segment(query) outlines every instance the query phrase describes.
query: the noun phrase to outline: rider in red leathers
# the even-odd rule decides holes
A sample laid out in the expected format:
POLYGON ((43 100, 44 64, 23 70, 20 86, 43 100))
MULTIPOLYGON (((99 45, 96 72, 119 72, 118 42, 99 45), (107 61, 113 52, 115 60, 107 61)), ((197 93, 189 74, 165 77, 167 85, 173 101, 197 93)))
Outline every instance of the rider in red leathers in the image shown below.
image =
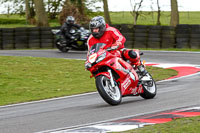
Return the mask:
POLYGON ((92 33, 88 39, 88 43, 87 41, 88 47, 88 51, 94 44, 99 43, 103 43, 107 44, 105 48, 109 48, 110 47, 113 49, 118 49, 110 52, 115 55, 118 56, 123 56, 121 57, 125 60, 129 60, 132 66, 133 65, 137 66, 141 65, 140 57, 139 52, 138 50, 134 50, 126 49, 124 48, 124 44, 126 40, 124 36, 121 34, 119 30, 106 24, 104 18, 101 16, 97 16, 92 19, 91 20, 89 26, 91 33, 92 33))

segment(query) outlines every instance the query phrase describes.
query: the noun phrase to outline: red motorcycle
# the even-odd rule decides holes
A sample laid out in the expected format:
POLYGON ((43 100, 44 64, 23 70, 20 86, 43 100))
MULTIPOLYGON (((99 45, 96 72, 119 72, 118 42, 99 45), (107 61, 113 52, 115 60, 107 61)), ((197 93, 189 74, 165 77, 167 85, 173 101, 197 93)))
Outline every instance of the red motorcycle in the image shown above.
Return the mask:
MULTIPOLYGON (((117 105, 121 103, 122 97, 127 96, 140 96, 144 98, 145 99, 149 99, 154 98, 157 92, 157 88, 154 80, 152 77, 145 69, 145 67, 143 64, 138 67, 136 66, 132 66, 127 59, 127 61, 126 61, 121 58, 120 53, 118 57, 111 52, 115 50, 110 48, 105 49, 106 44, 102 43, 98 43, 94 45, 93 45, 88 52, 86 64, 85 62, 85 68, 90 71, 92 75, 91 77, 95 77, 96 79, 96 86, 98 91, 101 96, 108 104, 113 105, 117 105), (145 70, 145 73, 141 73, 145 70)), ((113 52, 116 53, 120 51, 118 51, 113 52)))

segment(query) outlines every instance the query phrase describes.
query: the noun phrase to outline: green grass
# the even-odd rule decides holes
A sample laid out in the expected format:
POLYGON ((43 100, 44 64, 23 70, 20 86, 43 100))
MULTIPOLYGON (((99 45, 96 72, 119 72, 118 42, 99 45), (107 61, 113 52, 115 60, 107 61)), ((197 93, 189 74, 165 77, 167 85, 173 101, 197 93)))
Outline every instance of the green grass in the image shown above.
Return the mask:
MULTIPOLYGON (((112 23, 115 24, 133 24, 133 17, 130 12, 111 12, 110 14, 112 23)), ((180 12, 179 14, 180 24, 200 24, 200 12, 180 12)), ((142 25, 156 25, 157 17, 157 12, 142 12, 138 19, 137 24, 142 25)), ((161 25, 166 25, 167 27, 170 23, 170 12, 163 12, 165 11, 161 12, 161 25)))
MULTIPOLYGON (((94 79, 95 78, 89 79, 90 73, 89 71, 85 71, 84 66, 84 61, 80 60, 59 59, 55 58, 24 57, 0 56, 0 63, 1 61, 0 70, 0 105, 5 105, 10 104, 30 101, 43 99, 57 97, 66 96, 70 95, 83 93, 96 91, 94 79)), ((162 68, 147 67, 149 71, 157 81, 163 79, 176 75, 177 72, 173 70, 160 69, 162 68)))
POLYGON ((2 56, 0 59, 1 64, 0 67, 0 95, 1 99, 0 101, 0 105, 22 102, 36 100, 62 96, 83 93, 88 92, 95 91, 94 80, 89 78, 89 73, 84 70, 84 62, 75 60, 57 59, 44 58, 22 57, 6 57, 2 56))
POLYGON ((145 126, 142 128, 132 130, 128 131, 124 131, 123 133, 199 133, 200 129, 200 116, 196 116, 198 117, 192 117, 176 119, 170 122, 161 124, 151 125, 145 126))
MULTIPOLYGON (((0 28, 8 28, 23 27, 35 27, 35 25, 31 25, 27 24, 25 17, 26 16, 15 15, 11 15, 8 17, 7 15, 1 14, 0 17, 0 28)), ((60 26, 60 23, 59 25, 58 20, 49 20, 50 25, 51 27, 60 26)))
POLYGON ((176 48, 165 48, 161 49, 151 48, 140 48, 140 50, 153 50, 157 51, 155 50, 162 51, 185 51, 196 52, 200 52, 200 49, 196 49, 190 48, 192 49, 188 48, 180 48, 182 49, 176 48))
MULTIPOLYGON (((7 17, 7 15, 0 15, 0 28, 4 28, 23 27, 31 27, 35 25, 27 25, 25 18, 25 16, 14 15, 10 15, 10 17, 7 17)), ((130 12, 110 12, 110 14, 111 20, 113 24, 133 24, 133 17, 130 12)), ((180 24, 200 24, 200 12, 180 12, 179 15, 180 20, 180 24)), ((139 25, 154 25, 156 24, 157 16, 157 12, 148 12, 143 11, 139 17, 137 23, 139 25)), ((164 11, 162 11, 161 14, 161 25, 169 25, 170 23, 170 12, 164 11)), ((49 22, 52 27, 56 26, 60 26, 60 24, 58 22, 58 20, 50 20, 49 22)))

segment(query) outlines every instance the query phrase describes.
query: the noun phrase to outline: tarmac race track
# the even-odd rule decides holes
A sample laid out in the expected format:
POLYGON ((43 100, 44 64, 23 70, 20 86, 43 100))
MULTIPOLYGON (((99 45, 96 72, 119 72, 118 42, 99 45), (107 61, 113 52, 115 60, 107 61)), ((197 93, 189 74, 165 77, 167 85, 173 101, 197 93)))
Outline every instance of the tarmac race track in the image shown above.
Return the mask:
MULTIPOLYGON (((65 129, 97 123, 99 122, 113 120, 119 118, 123 118, 131 116, 137 116, 143 114, 155 113, 156 112, 184 107, 196 106, 199 107, 200 105, 200 72, 194 75, 167 81, 157 83, 158 91, 157 96, 153 99, 149 100, 145 100, 140 97, 126 97, 122 99, 122 103, 117 106, 111 106, 104 102, 101 98, 96 92, 87 94, 68 97, 54 99, 28 103, 5 106, 0 106, 0 133, 27 133, 47 131, 52 131, 56 129, 65 129)), ((170 52, 148 51, 143 51, 145 55, 141 57, 148 62, 157 63, 165 63, 188 64, 193 65, 200 66, 200 52, 170 52)), ((86 59, 86 52, 72 51, 66 53, 62 53, 57 50, 0 50, 0 55, 9 56, 27 56, 44 57, 65 58, 69 58, 86 59)))

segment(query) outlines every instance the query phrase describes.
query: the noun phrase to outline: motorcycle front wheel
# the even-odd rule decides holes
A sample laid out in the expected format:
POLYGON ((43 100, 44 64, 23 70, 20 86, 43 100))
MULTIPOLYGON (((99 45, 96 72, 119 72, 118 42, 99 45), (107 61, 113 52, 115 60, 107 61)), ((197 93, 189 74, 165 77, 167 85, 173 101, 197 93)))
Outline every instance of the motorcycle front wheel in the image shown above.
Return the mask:
POLYGON ((146 76, 152 80, 146 81, 142 81, 142 85, 143 87, 144 93, 143 93, 139 95, 145 99, 151 99, 155 97, 157 93, 157 87, 155 82, 151 75, 148 73, 144 76, 146 76))
POLYGON ((112 105, 117 105, 121 103, 122 97, 120 89, 117 84, 118 83, 114 82, 114 87, 112 87, 110 80, 110 79, 103 75, 99 75, 101 76, 96 77, 96 86, 98 91, 100 95, 104 100, 105 101, 109 104, 112 105))
POLYGON ((56 47, 60 50, 58 51, 64 52, 65 52, 65 53, 69 51, 69 49, 68 49, 64 46, 59 45, 57 41, 56 40, 56 45, 55 43, 56 47))

